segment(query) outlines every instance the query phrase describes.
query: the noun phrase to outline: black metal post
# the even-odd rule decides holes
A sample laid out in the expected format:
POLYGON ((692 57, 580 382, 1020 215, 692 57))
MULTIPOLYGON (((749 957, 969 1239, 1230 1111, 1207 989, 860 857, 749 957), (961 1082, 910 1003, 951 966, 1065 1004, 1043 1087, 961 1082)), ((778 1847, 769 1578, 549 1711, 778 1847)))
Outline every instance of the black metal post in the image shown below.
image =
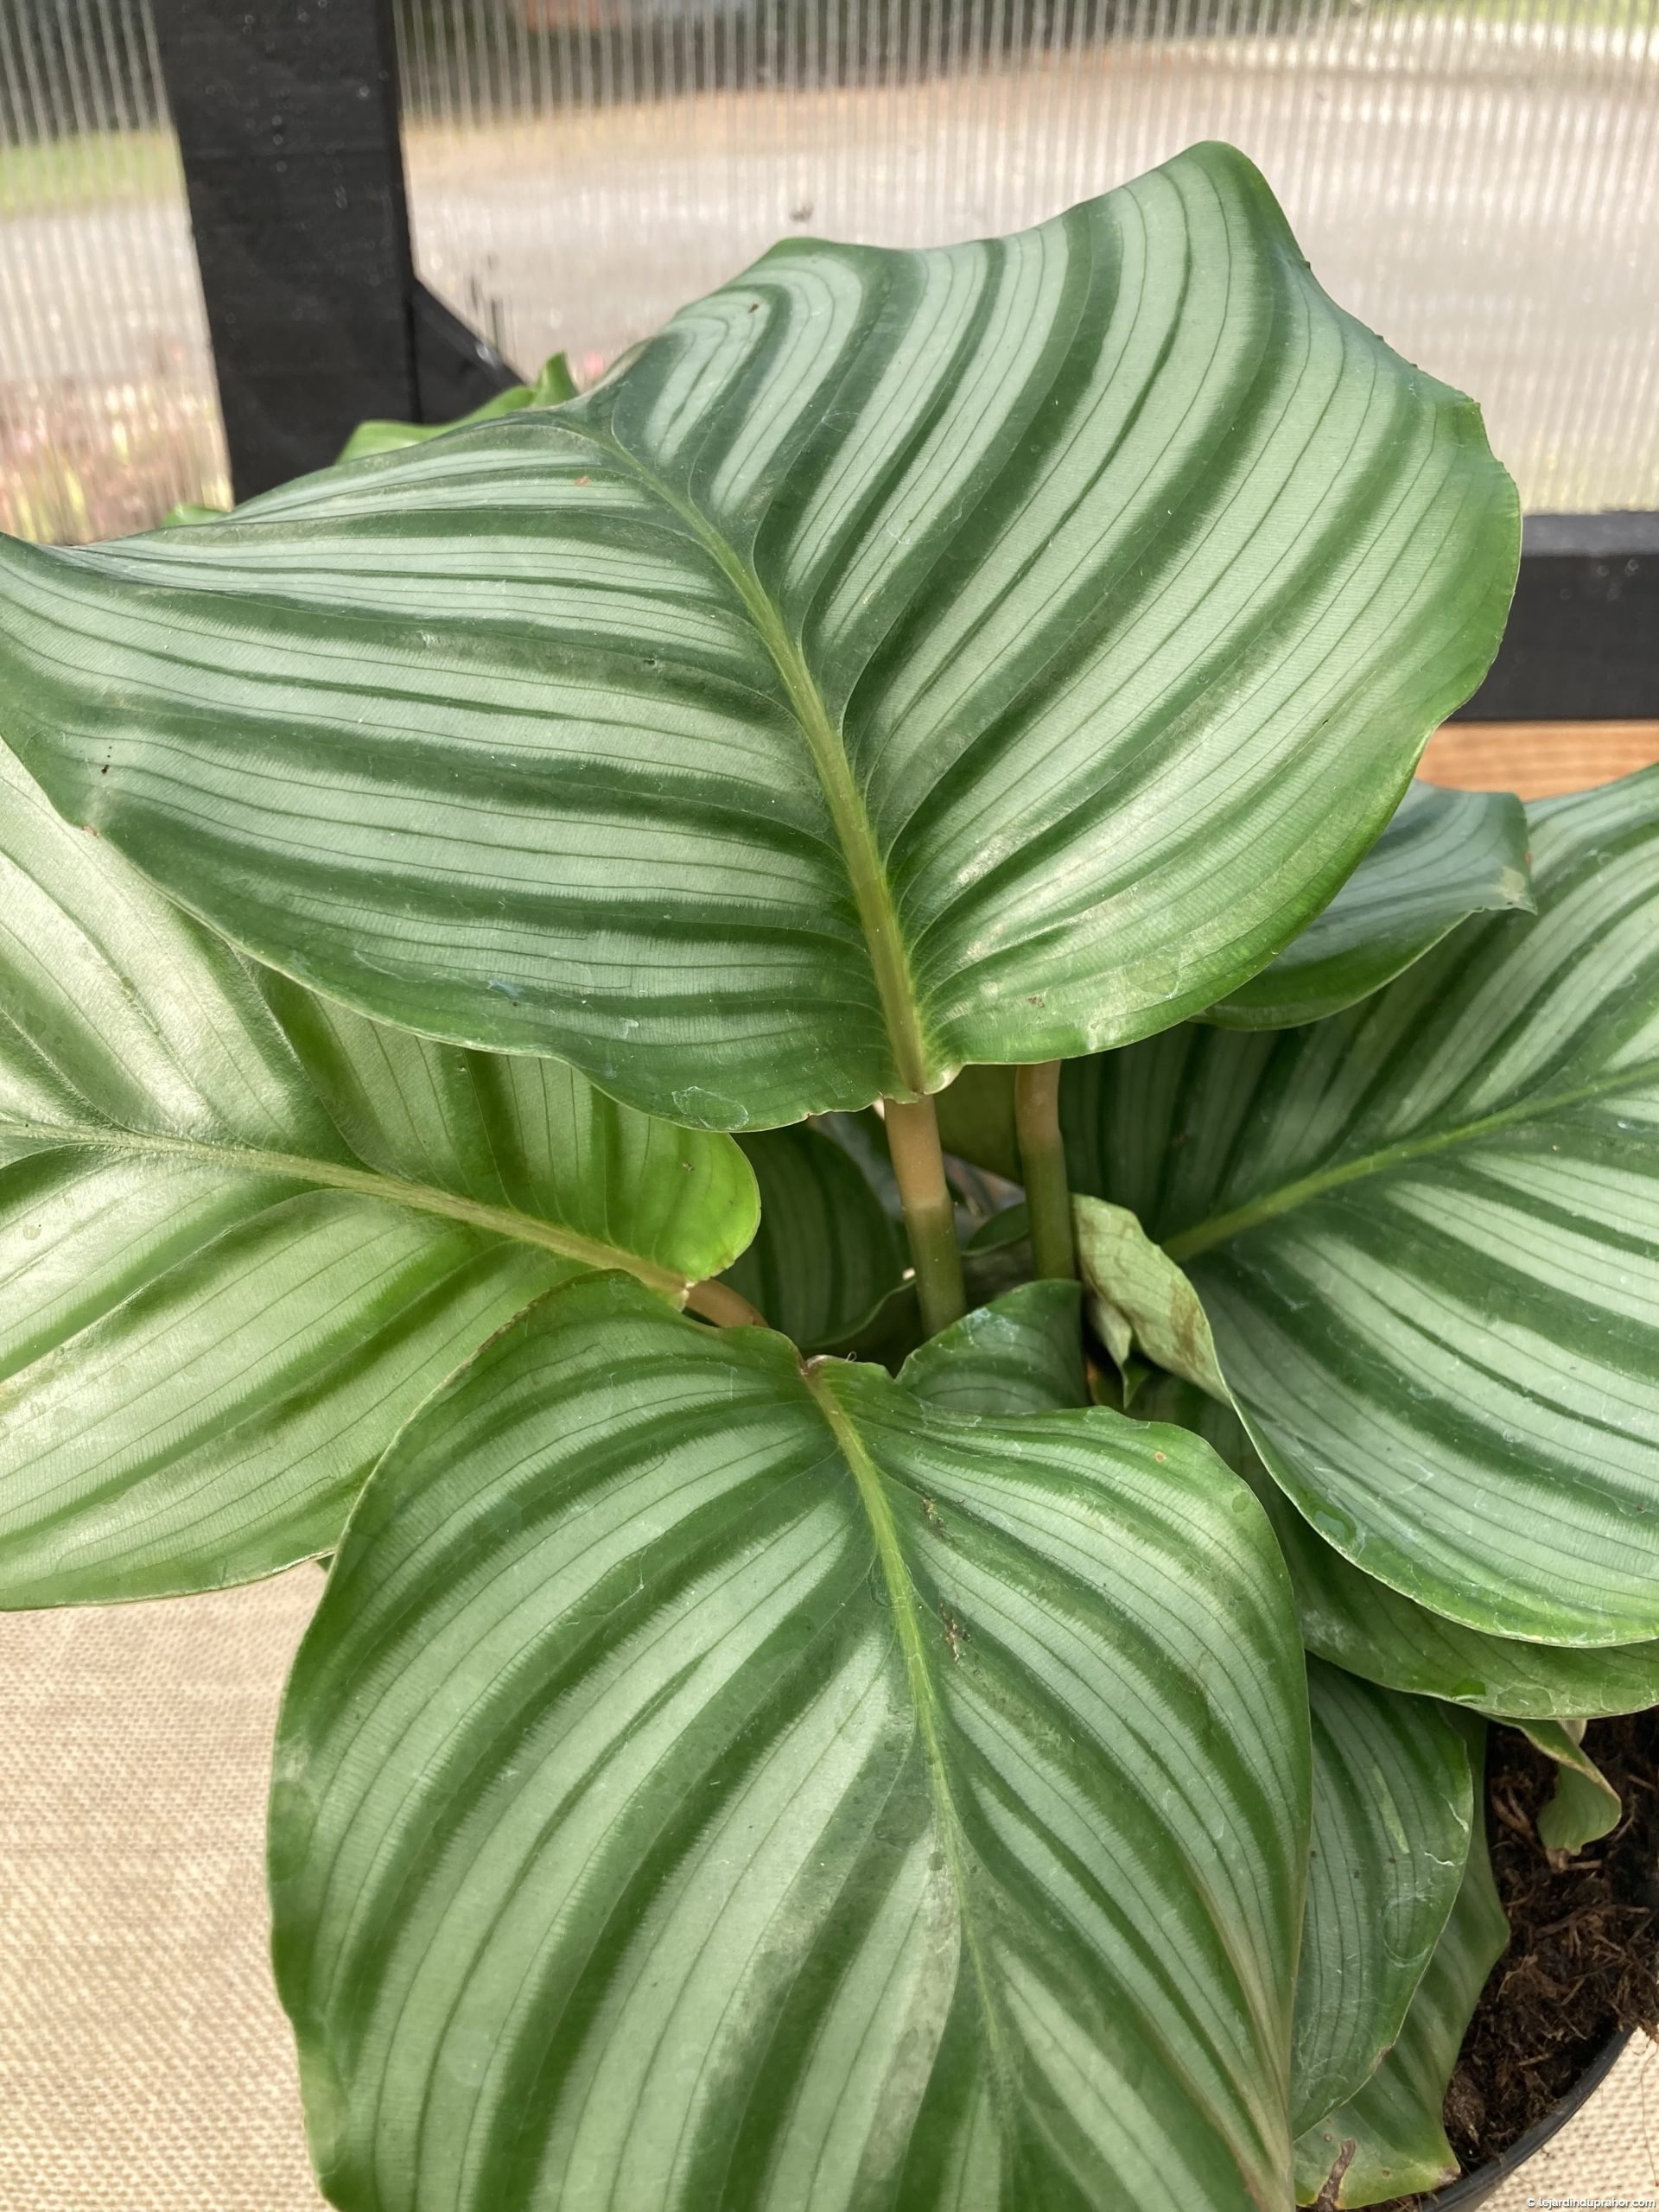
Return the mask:
POLYGON ((240 499, 332 461, 353 427, 365 418, 448 420, 517 379, 496 355, 417 284, 412 264, 400 142, 391 0, 155 0, 158 43, 183 163, 236 496, 240 499))
POLYGON ((1659 719, 1659 512, 1529 516, 1523 524, 1523 551, 1514 605, 1502 646, 1488 677, 1457 718, 1482 721, 1659 719))

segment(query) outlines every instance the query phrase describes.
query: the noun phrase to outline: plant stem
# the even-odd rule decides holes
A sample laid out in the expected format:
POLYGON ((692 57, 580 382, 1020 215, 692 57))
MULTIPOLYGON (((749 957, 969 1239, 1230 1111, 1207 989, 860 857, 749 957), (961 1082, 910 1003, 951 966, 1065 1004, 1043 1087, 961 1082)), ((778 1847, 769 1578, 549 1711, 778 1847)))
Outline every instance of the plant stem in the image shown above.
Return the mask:
POLYGON ((953 1201, 945 1179, 936 1111, 931 1096, 911 1103, 885 1101, 885 1122, 893 1170, 902 1200, 925 1330, 931 1337, 962 1317, 966 1309, 961 1258, 956 1235, 953 1201))
POLYGON ((1071 1201, 1058 1111, 1061 1062, 1052 1061, 1018 1068, 1015 1077, 1015 1120, 1029 1213, 1033 1268, 1039 1278, 1074 1279, 1077 1268, 1071 1201))
POLYGON ((764 1315, 730 1286, 709 1278, 690 1287, 685 1302, 690 1309, 720 1326, 767 1326, 764 1315))

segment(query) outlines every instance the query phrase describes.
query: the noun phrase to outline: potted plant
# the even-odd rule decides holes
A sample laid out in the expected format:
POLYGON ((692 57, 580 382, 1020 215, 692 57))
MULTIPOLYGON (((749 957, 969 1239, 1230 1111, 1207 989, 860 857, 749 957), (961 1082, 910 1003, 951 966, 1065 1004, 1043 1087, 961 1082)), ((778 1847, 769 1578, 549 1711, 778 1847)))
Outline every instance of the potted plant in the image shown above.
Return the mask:
POLYGON ((280 1723, 270 1821, 276 1980, 295 2024, 316 2171, 340 2208, 1132 2206, 1143 2212, 1367 2203, 1449 2177, 1438 2101, 1503 1929, 1482 1831, 1486 1723, 1522 1726, 1560 1767, 1545 1840, 1564 1852, 1617 1819, 1581 1725, 1659 1698, 1653 1132, 1659 1112, 1659 777, 1533 808, 1414 786, 1418 754, 1496 650, 1518 557, 1517 501, 1471 403, 1412 368, 1325 297, 1249 163, 1211 145, 1016 238, 909 253, 792 241, 673 322, 595 389, 325 470, 206 524, 79 550, 0 546, 6 962, 5 1602, 32 1606, 196 1591, 333 1555, 280 1723))

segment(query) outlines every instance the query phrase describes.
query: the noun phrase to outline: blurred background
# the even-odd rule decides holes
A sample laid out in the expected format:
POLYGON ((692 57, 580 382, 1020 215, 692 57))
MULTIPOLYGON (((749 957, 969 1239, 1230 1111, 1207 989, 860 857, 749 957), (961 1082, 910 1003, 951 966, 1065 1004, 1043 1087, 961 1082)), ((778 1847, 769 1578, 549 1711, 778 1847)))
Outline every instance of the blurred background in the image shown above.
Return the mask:
MULTIPOLYGON (((1199 137, 1229 138, 1263 168, 1326 287, 1414 361, 1476 394, 1529 512, 1659 509, 1659 0, 394 0, 397 75, 416 272, 522 372, 563 349, 585 385, 623 348, 790 232, 879 243, 941 243, 1020 226, 1126 179, 1199 137)), ((175 501, 228 501, 224 444, 183 185, 147 0, 0 0, 0 528, 72 542, 147 527, 175 501)))

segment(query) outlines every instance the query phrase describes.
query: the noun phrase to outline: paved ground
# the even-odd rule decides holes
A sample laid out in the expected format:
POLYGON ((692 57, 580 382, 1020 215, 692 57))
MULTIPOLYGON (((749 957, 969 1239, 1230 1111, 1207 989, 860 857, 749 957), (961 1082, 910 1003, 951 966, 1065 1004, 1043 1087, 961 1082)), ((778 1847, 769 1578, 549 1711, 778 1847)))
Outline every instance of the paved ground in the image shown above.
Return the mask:
MULTIPOLYGON (((1651 34, 1519 30, 1507 19, 1363 18, 1316 38, 1128 43, 945 81, 849 92, 710 94, 480 129, 416 128, 409 136, 411 199, 424 273, 527 367, 561 346, 588 371, 791 229, 884 242, 944 240, 1014 227, 1122 180, 1200 137, 1224 136, 1245 147, 1268 172, 1327 286, 1412 357, 1482 397, 1494 438, 1535 509, 1659 505, 1659 9, 1651 34)), ((182 206, 162 201, 16 218, 0 226, 0 474, 52 488, 54 450, 70 452, 88 511, 132 503, 136 474, 178 498, 212 461, 205 346, 182 206)))

